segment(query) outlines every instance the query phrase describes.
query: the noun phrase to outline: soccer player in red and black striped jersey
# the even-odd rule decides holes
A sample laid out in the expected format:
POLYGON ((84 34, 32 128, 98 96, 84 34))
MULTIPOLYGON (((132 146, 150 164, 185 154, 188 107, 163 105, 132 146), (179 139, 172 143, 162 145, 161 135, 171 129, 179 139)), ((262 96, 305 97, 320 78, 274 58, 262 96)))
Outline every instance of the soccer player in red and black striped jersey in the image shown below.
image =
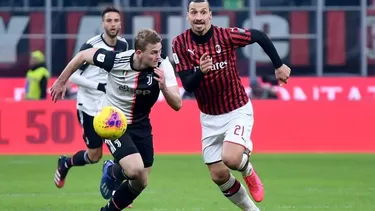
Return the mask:
POLYGON ((212 14, 207 0, 191 0, 188 6, 187 17, 192 27, 176 37, 173 41, 173 56, 179 76, 186 91, 194 92, 201 112, 200 116, 202 127, 202 148, 204 160, 210 170, 212 179, 219 187, 225 196, 242 210, 251 211, 259 210, 255 205, 240 182, 230 173, 230 169, 240 171, 249 189, 251 195, 255 201, 262 202, 264 195, 263 185, 249 160, 253 146, 250 137, 254 121, 252 105, 241 82, 236 63, 236 49, 254 43, 258 43, 270 58, 276 70, 275 75, 282 83, 286 83, 290 74, 290 68, 283 64, 274 46, 266 34, 256 29, 226 28, 221 28, 211 24, 212 14))

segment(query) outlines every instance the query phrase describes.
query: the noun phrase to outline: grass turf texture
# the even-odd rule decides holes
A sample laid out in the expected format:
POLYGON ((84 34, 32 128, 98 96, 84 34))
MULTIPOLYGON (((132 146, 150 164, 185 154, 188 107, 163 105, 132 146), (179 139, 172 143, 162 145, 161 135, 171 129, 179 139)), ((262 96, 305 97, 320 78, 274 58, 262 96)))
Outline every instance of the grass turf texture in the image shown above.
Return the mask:
MULTIPOLYGON (((352 210, 375 211, 375 155, 323 154, 310 154, 306 155, 298 154, 254 154, 252 161, 265 186, 265 200, 258 205, 262 211, 297 210, 295 211, 316 210, 322 211, 326 210, 335 211, 352 210)), ((76 167, 70 171, 64 189, 57 189, 54 184, 53 177, 58 156, 0 156, 0 211, 96 211, 107 202, 101 198, 99 191, 99 185, 102 163, 83 167, 76 167)), ((238 210, 220 192, 218 188, 210 180, 208 171, 199 155, 190 156, 156 156, 148 187, 134 203, 133 211, 166 211, 203 210, 207 211, 232 210, 238 210)))

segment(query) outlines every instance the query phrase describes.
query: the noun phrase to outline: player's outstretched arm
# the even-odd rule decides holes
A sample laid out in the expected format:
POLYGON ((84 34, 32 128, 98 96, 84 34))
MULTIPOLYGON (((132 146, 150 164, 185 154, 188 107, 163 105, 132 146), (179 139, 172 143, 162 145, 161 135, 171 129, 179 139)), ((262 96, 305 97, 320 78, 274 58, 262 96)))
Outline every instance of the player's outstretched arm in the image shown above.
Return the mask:
POLYGON ((163 95, 167 102, 170 107, 177 111, 181 109, 182 105, 182 99, 180 94, 178 85, 174 72, 173 67, 168 58, 168 57, 161 63, 160 68, 155 68, 155 72, 158 77, 154 78, 159 82, 159 86, 163 94, 163 95))
POLYGON ((272 42, 266 34, 262 31, 255 29, 245 29, 234 27, 236 28, 228 28, 226 29, 230 36, 229 35, 230 40, 233 45, 234 48, 243 47, 244 47, 250 44, 257 43, 258 43, 269 57, 271 60, 275 68, 276 69, 282 66, 284 64, 283 63, 275 47, 272 42))
POLYGON ((92 48, 82 51, 80 51, 67 65, 62 72, 58 78, 58 80, 64 83, 66 83, 66 82, 74 72, 78 70, 80 66, 84 63, 94 64, 93 57, 94 59, 94 56, 98 50, 97 48, 92 48))
POLYGON ((73 73, 69 79, 70 82, 79 86, 84 87, 90 89, 96 89, 105 92, 105 84, 99 83, 86 78, 87 77, 82 76, 79 71, 77 71, 73 73))
POLYGON ((250 30, 251 34, 251 39, 250 44, 254 43, 254 42, 259 44, 267 55, 268 55, 272 62, 275 68, 276 69, 280 68, 283 64, 283 63, 274 45, 268 36, 262 31, 256 29, 252 29, 250 30))
POLYGON ((69 62, 51 88, 51 92, 52 100, 55 102, 60 99, 63 99, 66 91, 66 82, 75 71, 85 62, 89 64, 94 64, 108 71, 110 71, 114 65, 114 60, 116 56, 116 53, 111 51, 107 51, 103 49, 91 48, 80 52, 69 62))
POLYGON ((243 47, 249 44, 258 43, 271 60, 276 70, 275 72, 277 79, 282 83, 280 84, 287 83, 289 76, 291 71, 289 67, 283 63, 275 47, 269 37, 262 31, 255 29, 243 29, 234 27, 234 28, 227 29, 230 36, 229 36, 234 48, 243 47))

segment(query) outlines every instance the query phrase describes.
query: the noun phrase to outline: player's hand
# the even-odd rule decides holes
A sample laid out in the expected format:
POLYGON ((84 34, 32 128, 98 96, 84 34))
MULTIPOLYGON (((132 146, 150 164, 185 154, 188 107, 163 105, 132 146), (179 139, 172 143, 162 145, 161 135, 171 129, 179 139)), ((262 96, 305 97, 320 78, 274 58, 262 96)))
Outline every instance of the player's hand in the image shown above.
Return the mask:
POLYGON ((212 64, 212 58, 206 53, 204 53, 200 59, 200 69, 202 73, 206 73, 210 71, 211 70, 213 65, 212 64))
POLYGON ((51 92, 52 101, 55 102, 60 99, 64 99, 64 98, 66 91, 66 83, 58 79, 54 82, 54 83, 50 90, 51 92))
POLYGON ((154 69, 154 73, 158 76, 154 76, 154 78, 157 82, 158 80, 160 90, 166 89, 165 88, 165 80, 164 71, 161 69, 157 67, 155 68, 154 69))
POLYGON ((275 70, 275 74, 277 79, 280 83, 280 85, 287 84, 288 80, 290 76, 291 70, 287 65, 283 64, 281 67, 275 70))

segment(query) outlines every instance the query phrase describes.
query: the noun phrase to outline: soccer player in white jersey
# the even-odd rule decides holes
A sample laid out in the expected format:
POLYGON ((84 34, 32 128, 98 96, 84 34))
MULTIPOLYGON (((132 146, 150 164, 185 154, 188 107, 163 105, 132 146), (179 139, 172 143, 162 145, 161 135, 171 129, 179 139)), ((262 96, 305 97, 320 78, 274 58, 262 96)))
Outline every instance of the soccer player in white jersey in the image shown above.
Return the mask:
POLYGON ((66 67, 54 84, 51 89, 52 100, 55 102, 63 97, 66 90, 65 85, 67 80, 79 66, 81 63, 86 62, 101 67, 109 72, 107 83, 105 99, 107 105, 115 106, 124 112, 128 121, 128 127, 126 132, 120 139, 106 142, 114 158, 119 161, 117 164, 107 162, 104 169, 101 186, 111 187, 116 181, 121 181, 126 180, 116 191, 106 206, 101 208, 101 211, 117 211, 126 208, 143 191, 147 184, 149 174, 153 163, 154 157, 152 131, 149 116, 151 109, 156 102, 161 91, 170 107, 177 111, 181 108, 182 102, 172 65, 167 57, 165 58, 161 56, 161 37, 153 30, 149 29, 145 29, 138 32, 135 38, 135 50, 131 50, 123 52, 116 52, 93 48, 78 53, 66 67))
MULTIPOLYGON (((105 86, 107 79, 108 73, 107 71, 96 66, 85 63, 70 77, 69 81, 78 85, 77 104, 77 110, 78 118, 83 128, 83 139, 87 146, 87 150, 83 150, 79 151, 71 157, 61 156, 58 160, 58 164, 54 179, 55 183, 58 188, 62 188, 64 185, 65 179, 70 168, 74 166, 83 166, 87 164, 93 164, 98 162, 102 156, 102 146, 103 142, 102 138, 98 136, 93 128, 93 119, 99 108, 95 102, 102 98, 105 93, 105 86)), ((120 13, 116 8, 108 7, 102 11, 102 26, 104 30, 104 33, 93 37, 83 44, 80 50, 81 51, 91 48, 102 48, 107 50, 124 51, 128 50, 128 44, 125 39, 118 36, 121 26, 120 13)))

